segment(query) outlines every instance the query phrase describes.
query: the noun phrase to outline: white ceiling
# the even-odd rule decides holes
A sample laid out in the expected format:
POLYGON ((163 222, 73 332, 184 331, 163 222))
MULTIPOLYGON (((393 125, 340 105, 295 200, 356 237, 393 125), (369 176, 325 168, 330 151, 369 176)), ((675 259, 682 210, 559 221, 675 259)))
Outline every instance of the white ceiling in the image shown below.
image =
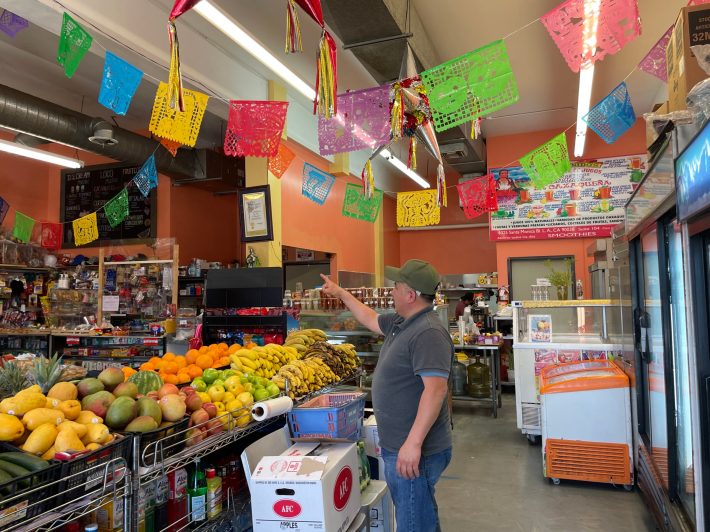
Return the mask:
MULTIPOLYGON (((165 24, 173 0, 123 0, 119 2, 93 0, 0 0, 0 5, 31 20, 33 26, 11 39, 0 32, 0 82, 87 114, 110 118, 110 113, 96 102, 103 63, 103 48, 96 43, 72 80, 66 78, 54 58, 63 5, 102 31, 88 28, 95 40, 141 68, 154 79, 143 82, 127 117, 117 117, 120 126, 146 131, 157 79, 165 79, 168 60, 168 41, 165 24)), ((521 94, 519 102, 494 114, 484 122, 484 135, 489 136, 568 127, 576 118, 578 75, 571 72, 541 23, 535 22, 505 40, 521 94)), ((412 6, 421 18, 439 61, 448 60, 518 30, 556 6, 560 0, 412 0, 412 6)), ((184 76, 200 81, 211 91, 227 99, 263 99, 266 81, 274 75, 193 11, 178 19, 184 76)), ((319 35, 319 28, 302 14, 304 54, 288 55, 283 54, 285 17, 283 0, 213 0, 302 78, 312 84, 315 77, 315 50, 319 35)), ((597 63, 593 97, 595 103, 628 75, 673 21, 686 0, 638 0, 643 26, 642 35, 618 53, 597 63)), ((665 85, 652 76, 637 70, 628 79, 631 98, 638 115, 651 109, 652 104, 665 99, 665 85)), ((376 84, 350 51, 338 49, 339 90, 358 89, 376 84)), ((316 121, 310 114, 310 103, 295 92, 288 97, 300 107, 289 113, 289 123, 299 127, 291 137, 312 150, 316 121)), ((227 113, 227 104, 213 97, 208 108, 211 115, 199 136, 202 147, 219 145, 227 113)), ((388 190, 412 189, 411 181, 384 165, 388 170, 375 173, 387 182, 377 184, 388 190)), ((187 79, 186 86, 205 90, 187 79)))

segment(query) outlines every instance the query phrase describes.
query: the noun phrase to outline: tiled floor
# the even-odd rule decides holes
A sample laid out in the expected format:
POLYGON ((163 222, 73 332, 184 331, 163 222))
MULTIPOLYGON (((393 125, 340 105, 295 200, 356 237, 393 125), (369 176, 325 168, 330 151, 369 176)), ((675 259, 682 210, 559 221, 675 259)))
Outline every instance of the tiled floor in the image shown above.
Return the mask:
POLYGON ((498 419, 491 418, 489 409, 458 402, 454 407, 454 451, 452 461, 437 485, 437 498, 443 532, 492 531, 551 532, 611 531, 643 532, 656 530, 653 520, 637 491, 627 492, 623 489, 597 484, 563 482, 557 487, 542 476, 541 446, 532 446, 516 427, 514 395, 505 393, 498 419))

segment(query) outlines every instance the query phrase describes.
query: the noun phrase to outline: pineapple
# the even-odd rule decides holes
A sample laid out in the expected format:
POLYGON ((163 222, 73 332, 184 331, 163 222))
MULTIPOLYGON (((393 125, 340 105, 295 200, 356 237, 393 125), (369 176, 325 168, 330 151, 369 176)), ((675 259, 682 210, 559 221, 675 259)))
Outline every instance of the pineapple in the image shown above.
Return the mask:
POLYGON ((45 395, 61 378, 63 373, 62 358, 55 353, 50 359, 43 357, 36 359, 34 364, 29 373, 28 377, 31 383, 39 385, 45 395))
POLYGON ((29 384, 26 373, 24 371, 16 361, 5 361, 3 365, 0 368, 0 397, 7 397, 12 396, 30 385, 29 384))

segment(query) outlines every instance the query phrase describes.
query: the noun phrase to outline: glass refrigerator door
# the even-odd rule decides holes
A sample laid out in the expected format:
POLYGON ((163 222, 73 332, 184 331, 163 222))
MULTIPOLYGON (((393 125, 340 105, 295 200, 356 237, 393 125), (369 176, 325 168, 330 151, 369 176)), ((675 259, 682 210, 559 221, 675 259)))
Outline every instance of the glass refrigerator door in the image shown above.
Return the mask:
POLYGON ((681 227, 675 220, 665 226, 668 249, 668 263, 669 267, 671 304, 670 312, 673 350, 673 369, 675 394, 676 452, 676 491, 688 518, 695 522, 694 470, 692 442, 690 381, 686 320, 686 294, 684 278, 681 227))
POLYGON ((655 225, 641 235, 640 243, 643 274, 640 287, 642 291, 640 295, 643 305, 643 314, 641 318, 641 352, 645 406, 643 431, 648 439, 649 449, 656 465, 664 487, 668 490, 668 443, 665 386, 665 373, 661 292, 658 250, 658 232, 655 225))

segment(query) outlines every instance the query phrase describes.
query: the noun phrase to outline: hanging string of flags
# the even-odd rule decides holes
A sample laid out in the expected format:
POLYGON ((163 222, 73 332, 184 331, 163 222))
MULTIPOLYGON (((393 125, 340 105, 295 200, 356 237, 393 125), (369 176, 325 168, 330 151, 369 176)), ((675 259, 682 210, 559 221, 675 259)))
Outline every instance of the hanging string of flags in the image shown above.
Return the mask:
MULTIPOLYGON (((520 94, 504 41, 540 20, 571 70, 576 73, 588 62, 595 62, 618 52, 641 33, 637 0, 599 0, 597 49, 591 51, 584 43, 585 0, 566 0, 536 20, 495 41, 418 74, 411 48, 407 45, 398 81, 388 85, 337 94, 337 66, 335 41, 325 28, 320 0, 287 0, 286 54, 303 50, 297 5, 322 28, 318 50, 314 113, 318 114, 319 151, 323 155, 367 149, 373 150, 362 171, 362 186, 347 184, 342 215, 373 222, 383 193, 375 188, 371 159, 394 142, 406 137, 409 142, 408 167, 416 169, 416 144, 421 141, 438 162, 435 189, 397 194, 397 221, 399 225, 429 225, 439 223, 441 206, 447 206, 447 190, 456 186, 466 217, 496 210, 494 184, 490 175, 451 187, 446 184, 443 162, 434 131, 440 132, 470 121, 472 136, 480 132, 481 119, 518 101, 520 94)), ((158 85, 148 128, 174 157, 181 146, 195 147, 209 95, 183 88, 176 20, 201 0, 176 0, 167 20, 171 55, 167 81, 158 85)), ((228 155, 267 157, 269 171, 279 179, 296 157, 281 141, 288 102, 228 100, 230 109, 223 148, 228 155)), ((145 73, 107 49, 98 102, 116 113, 124 116, 145 73)), ((605 142, 613 143, 635 123, 635 115, 625 80, 589 111, 584 120, 605 142)), ((534 185, 539 189, 557 181, 571 166, 564 132, 518 159, 534 185)), ((69 78, 74 74, 94 39, 69 13, 64 13, 56 58, 69 78)), ((323 206, 336 178, 306 162, 303 168, 302 195, 323 206)), ((665 80, 665 47, 671 32, 667 31, 636 67, 665 80)), ((95 212, 73 221, 77 246, 98 239, 95 212)), ((132 182, 145 196, 158 184, 154 155, 150 156, 132 182)), ((102 207, 112 228, 128 215, 128 199, 125 189, 102 207)), ((0 10, 0 30, 12 37, 27 26, 27 21, 6 10, 0 10)), ((30 239, 35 220, 17 212, 13 233, 20 241, 30 239)), ((49 246, 56 242, 49 222, 42 222, 49 246)), ((3 217, 4 200, 0 205, 0 223, 3 217)))

